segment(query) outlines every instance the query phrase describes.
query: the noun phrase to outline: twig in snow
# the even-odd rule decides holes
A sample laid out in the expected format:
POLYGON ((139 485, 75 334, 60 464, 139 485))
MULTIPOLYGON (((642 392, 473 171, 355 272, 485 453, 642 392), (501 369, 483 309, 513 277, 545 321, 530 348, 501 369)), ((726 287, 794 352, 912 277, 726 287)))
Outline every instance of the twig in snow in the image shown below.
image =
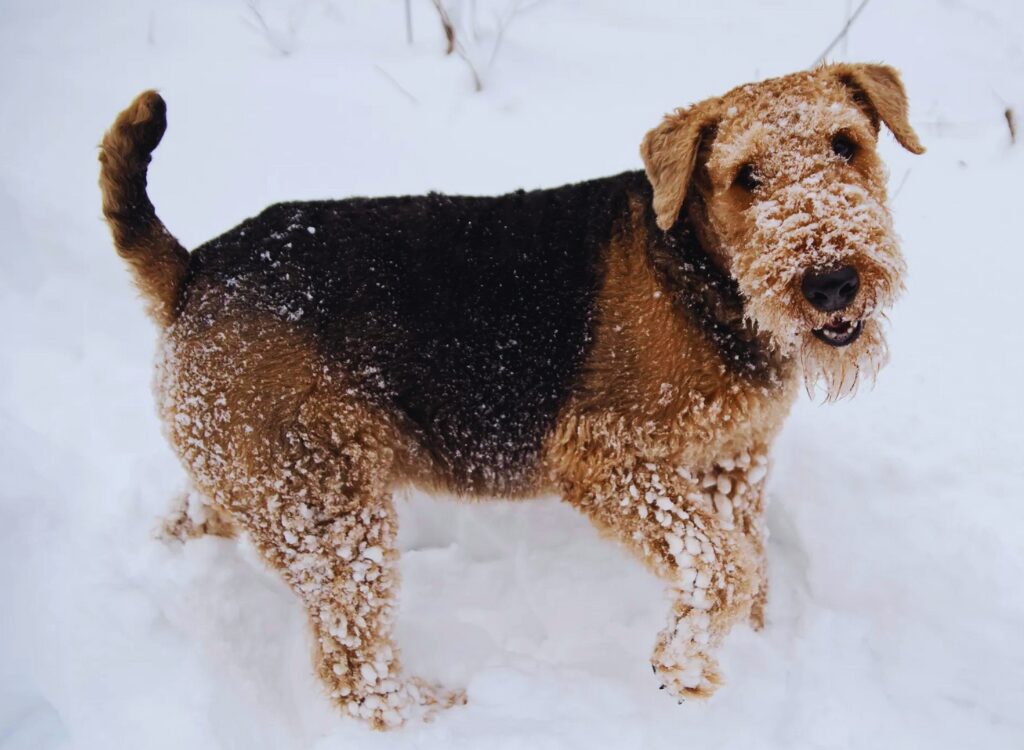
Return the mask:
MULTIPOLYGON (((458 33, 444 5, 444 0, 432 0, 441 20, 447 42, 446 54, 455 53, 468 67, 472 76, 475 91, 480 92, 483 88, 483 80, 481 72, 463 44, 462 38, 458 33)), ((494 44, 483 70, 487 71, 492 67, 504 41, 508 28, 520 12, 529 11, 542 4, 543 0, 534 0, 528 4, 520 0, 516 0, 505 17, 495 16, 496 31, 494 44)), ((471 0, 470 6, 472 31, 470 35, 475 39, 478 35, 476 27, 476 0, 471 0)))
POLYGON ((828 55, 840 41, 844 40, 851 27, 861 13, 871 0, 863 0, 860 4, 848 19, 839 33, 819 56, 812 65, 812 68, 823 63, 828 55))
MULTIPOLYGON (((841 53, 844 59, 848 59, 848 49, 849 35, 844 35, 842 42, 842 51, 841 53)), ((846 18, 849 19, 852 15, 851 11, 852 7, 852 0, 845 0, 845 6, 846 18)))
POLYGON ((474 85, 474 90, 478 92, 483 89, 483 82, 476 67, 460 41, 457 37, 455 28, 441 0, 432 0, 440 18, 447 42, 446 55, 454 52, 464 61, 472 76, 474 85))
POLYGON ((411 0, 405 0, 404 6, 405 8, 406 36, 407 44, 412 45, 413 43, 413 30, 411 12, 411 0))
POLYGON ((1010 135, 1011 146, 1016 143, 1016 119, 1014 110, 1010 107, 1007 107, 1004 111, 1004 115, 1010 135))
POLYGON ((419 105, 418 99, 398 82, 395 78, 379 65, 374 64, 374 68, 384 76, 389 81, 393 84, 396 89, 415 105, 419 105))
POLYGON ((446 54, 451 54, 456 48, 456 34, 454 26, 441 0, 432 0, 433 4, 439 15, 446 38, 447 44, 446 54))
POLYGON ((504 40, 506 30, 519 12, 521 8, 521 4, 517 1, 512 7, 510 11, 506 17, 497 19, 497 29, 495 41, 492 51, 487 64, 488 69, 492 66, 504 40))
POLYGON ((287 36, 289 38, 283 38, 283 35, 277 32, 268 25, 259 8, 258 0, 247 0, 246 4, 252 16, 255 20, 255 24, 247 18, 243 18, 247 25, 261 33, 274 50, 283 56, 289 56, 293 50, 290 39, 294 34, 295 29, 289 26, 287 36))
POLYGON ((890 201, 895 201, 895 200, 903 189, 908 179, 911 172, 911 168, 908 168, 904 175, 893 194, 890 201))
POLYGON ((459 57, 465 62, 471 73, 474 84, 474 90, 479 93, 483 88, 483 82, 474 64, 465 51, 461 44, 456 44, 455 50, 459 57))

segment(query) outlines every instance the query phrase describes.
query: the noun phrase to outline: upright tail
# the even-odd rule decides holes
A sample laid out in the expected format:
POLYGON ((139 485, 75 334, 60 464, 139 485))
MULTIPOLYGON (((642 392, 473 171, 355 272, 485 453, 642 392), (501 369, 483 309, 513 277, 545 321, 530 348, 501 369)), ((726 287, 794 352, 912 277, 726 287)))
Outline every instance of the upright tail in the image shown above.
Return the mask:
POLYGON ((166 104, 156 91, 146 91, 138 96, 119 116, 103 138, 99 158, 101 164, 100 185, 102 193, 103 213, 110 227, 118 254, 129 263, 136 284, 146 301, 149 314, 162 326, 167 326, 175 319, 177 305, 188 267, 189 254, 168 231, 156 215, 155 210, 146 192, 148 166, 151 153, 159 143, 166 129, 166 104))

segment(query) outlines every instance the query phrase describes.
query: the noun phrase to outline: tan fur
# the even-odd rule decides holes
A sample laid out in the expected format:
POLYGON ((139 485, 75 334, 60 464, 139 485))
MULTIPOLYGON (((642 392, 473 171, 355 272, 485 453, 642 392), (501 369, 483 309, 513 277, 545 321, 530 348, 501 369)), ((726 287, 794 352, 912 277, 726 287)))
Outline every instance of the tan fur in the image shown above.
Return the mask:
POLYGON ((835 64, 830 70, 848 85, 859 90, 863 95, 863 102, 890 130, 903 147, 915 154, 922 154, 926 151, 909 123, 909 111, 907 99, 900 75, 894 68, 884 65, 835 64))
MULTIPOLYGON (((713 651, 735 622, 745 619, 762 627, 766 595, 763 511, 767 453, 801 385, 823 379, 832 396, 848 392, 884 360, 884 339, 877 316, 900 292, 903 267, 885 206, 885 172, 874 151, 879 120, 911 151, 922 150, 907 120, 907 102, 896 72, 883 66, 840 65, 737 88, 721 97, 672 113, 644 138, 641 150, 652 188, 657 230, 649 225, 639 198, 609 241, 585 369, 547 438, 533 493, 557 491, 607 535, 622 542, 669 584, 674 602, 651 659, 660 680, 677 697, 707 697, 721 683, 713 651), (753 374, 734 366, 689 311, 676 304, 651 260, 652 234, 672 227, 684 215, 709 255, 737 283, 745 305, 731 325, 747 324, 770 358, 753 374), (864 291, 852 312, 867 321, 861 340, 841 351, 813 339, 809 331, 830 321, 799 298, 799 272, 810 263, 828 264, 838 259, 858 266, 864 291), (751 196, 732 185, 737 169, 750 162, 763 172, 764 193, 751 196), (836 131, 856 141, 861 151, 849 165, 830 156, 828 139, 836 131)), ((396 514, 390 492, 402 483, 444 489, 448 479, 416 450, 406 428, 356 394, 340 366, 280 318, 264 313, 252 300, 193 285, 180 305, 186 257, 144 202, 145 164, 163 129, 153 97, 146 93, 121 115, 103 141, 103 205, 120 253, 129 261, 154 316, 164 327, 156 388, 169 437, 210 509, 206 526, 180 514, 170 528, 177 536, 244 531, 305 604, 312 627, 316 668, 331 698, 346 712, 382 729, 399 725, 417 709, 455 705, 465 698, 404 674, 391 632, 397 583, 396 514)))
POLYGON ((640 146, 646 173, 654 190, 653 204, 659 228, 666 230, 674 224, 682 207, 696 163, 702 139, 706 138, 719 116, 721 102, 717 99, 710 99, 687 108, 681 108, 666 116, 662 123, 647 133, 640 146))
POLYGON ((166 332, 157 386, 170 438, 189 469, 196 487, 246 531, 266 561, 280 572, 306 605, 314 632, 315 662, 330 695, 343 709, 381 729, 401 723, 414 706, 450 705, 463 699, 460 693, 443 692, 425 682, 406 678, 390 634, 397 580, 395 539, 397 516, 391 498, 391 480, 400 437, 384 417, 346 394, 346 381, 286 326, 241 304, 233 305, 211 298, 200 302, 166 332))
MULTIPOLYGON (((860 382, 872 379, 888 357, 878 313, 892 304, 901 291, 904 265, 886 206, 886 172, 876 153, 878 117, 905 147, 917 154, 924 151, 907 119, 908 105, 898 74, 887 66, 842 64, 739 87, 708 103, 670 113, 653 134, 670 124, 671 132, 686 134, 660 141, 662 150, 690 152, 694 122, 716 132, 705 162, 691 180, 691 171, 678 172, 675 184, 652 180, 656 190, 670 195, 674 207, 682 190, 687 213, 707 249, 737 281, 748 304, 747 315, 758 329, 770 335, 779 352, 797 358, 808 390, 822 381, 830 399, 853 393, 860 382), (852 264, 860 271, 862 292, 847 317, 866 321, 860 340, 840 351, 813 339, 810 330, 829 323, 835 316, 807 306, 800 293, 800 275, 809 268, 841 264, 852 264), (754 163, 764 176, 766 199, 757 199, 732 185, 739 168, 754 163), (860 148, 852 164, 830 157, 827 139, 837 132, 849 136, 860 148), (708 124, 709 110, 715 119, 708 124)), ((651 133, 641 151, 649 172, 666 158, 650 150, 651 133)))
POLYGON ((810 384, 822 377, 831 396, 851 392, 862 374, 873 374, 884 360, 885 346, 877 321, 869 319, 859 342, 842 351, 809 338, 808 329, 830 320, 799 299, 799 276, 778 271, 792 261, 800 269, 841 257, 857 266, 864 291, 853 314, 866 317, 888 305, 900 290, 903 267, 883 208, 854 235, 848 225, 830 226, 831 221, 856 223, 871 206, 885 206, 885 172, 874 151, 878 117, 911 152, 924 152, 908 122, 906 98, 897 74, 888 67, 843 65, 741 87, 723 96, 669 114, 644 140, 640 150, 652 185, 658 227, 668 230, 684 208, 708 252, 739 281, 755 325, 771 337, 780 358, 770 383, 745 380, 728 369, 700 331, 674 310, 651 270, 640 212, 612 243, 593 351, 582 387, 563 414, 549 446, 550 473, 566 498, 607 533, 625 543, 676 590, 676 602, 651 662, 676 695, 704 697, 721 682, 712 651, 734 621, 748 615, 755 627, 763 626, 766 589, 762 514, 765 455, 792 402, 801 376, 810 384), (752 196, 730 187, 739 166, 760 159, 775 196, 803 180, 838 172, 841 198, 823 209, 815 203, 827 189, 805 195, 792 187, 790 203, 756 205, 752 196), (823 123, 816 116, 832 124, 824 129, 853 137, 862 149, 850 165, 822 160, 827 149, 813 139, 823 123), (785 233, 769 234, 801 214, 811 218, 806 239, 827 246, 851 242, 812 258, 785 233), (802 324, 795 343, 785 330, 792 320, 802 324), (810 110, 809 120, 802 120, 781 107, 810 110), (765 290, 776 287, 763 308, 757 306, 765 290), (796 362, 785 356, 797 347, 796 362))
POLYGON ((159 536, 167 540, 176 540, 182 542, 206 536, 214 536, 233 540, 238 535, 238 528, 226 510, 203 501, 202 495, 196 498, 198 507, 192 508, 193 493, 186 492, 179 497, 178 506, 164 521, 161 526, 159 536))
POLYGON ((611 244, 605 285, 600 300, 595 343, 580 390, 564 411, 548 445, 547 462, 552 480, 568 502, 586 514, 602 531, 624 543, 673 587, 677 599, 652 661, 662 681, 678 696, 706 697, 721 681, 711 652, 735 621, 749 616, 757 628, 763 626, 764 583, 762 496, 766 450, 795 397, 795 379, 784 363, 772 381, 753 383, 732 372, 696 327, 678 314, 654 277, 646 253, 645 231, 637 207, 631 224, 611 244), (697 555, 676 549, 670 538, 702 547, 697 555))
POLYGON ((127 109, 122 112, 104 137, 100 149, 102 205, 118 254, 128 262, 136 284, 146 302, 148 312, 159 325, 165 326, 173 321, 179 293, 188 269, 188 254, 158 219, 146 194, 146 171, 152 151, 160 141, 166 125, 163 102, 153 90, 139 95, 127 109))

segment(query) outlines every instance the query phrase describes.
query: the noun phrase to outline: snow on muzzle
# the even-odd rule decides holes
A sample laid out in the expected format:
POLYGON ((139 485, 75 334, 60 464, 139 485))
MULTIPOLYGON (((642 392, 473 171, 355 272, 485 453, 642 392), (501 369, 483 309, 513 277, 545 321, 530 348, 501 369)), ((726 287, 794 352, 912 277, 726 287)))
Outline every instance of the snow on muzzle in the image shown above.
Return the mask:
POLYGON ((794 348, 809 335, 832 346, 847 346, 858 339, 866 321, 891 305, 901 288, 900 276, 904 267, 888 210, 863 187, 855 183, 829 182, 821 172, 776 190, 767 198, 751 205, 752 227, 746 247, 733 250, 733 271, 747 304, 747 314, 785 349, 794 348), (827 275, 835 269, 852 269, 858 279, 849 300, 840 300, 835 304, 814 304, 801 285, 808 275, 827 275))

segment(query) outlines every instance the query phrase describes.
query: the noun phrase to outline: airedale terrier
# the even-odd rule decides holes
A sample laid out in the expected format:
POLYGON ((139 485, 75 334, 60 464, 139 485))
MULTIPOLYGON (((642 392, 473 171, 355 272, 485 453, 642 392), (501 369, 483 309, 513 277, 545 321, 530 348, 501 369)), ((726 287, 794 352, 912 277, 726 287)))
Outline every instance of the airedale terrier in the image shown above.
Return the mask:
POLYGON ((644 170, 552 189, 488 197, 419 196, 278 204, 189 254, 165 229, 146 194, 146 166, 166 127, 164 102, 154 91, 141 94, 106 133, 100 155, 104 215, 161 332, 156 393, 169 438, 210 509, 207 530, 226 535, 242 529, 304 602, 313 628, 316 668, 340 709, 379 728, 398 726, 418 707, 450 706, 463 696, 404 675, 391 634, 397 584, 396 513, 391 490, 408 484, 467 497, 519 497, 557 493, 636 554, 671 587, 675 604, 651 656, 658 679, 675 697, 707 697, 720 683, 713 651, 735 621, 763 625, 765 598, 763 495, 768 450, 802 382, 839 398, 876 373, 887 357, 880 317, 901 290, 904 265, 886 206, 886 172, 875 150, 881 122, 914 154, 924 151, 909 123, 906 95, 896 70, 882 65, 837 64, 745 86, 668 115, 641 142, 644 170))

